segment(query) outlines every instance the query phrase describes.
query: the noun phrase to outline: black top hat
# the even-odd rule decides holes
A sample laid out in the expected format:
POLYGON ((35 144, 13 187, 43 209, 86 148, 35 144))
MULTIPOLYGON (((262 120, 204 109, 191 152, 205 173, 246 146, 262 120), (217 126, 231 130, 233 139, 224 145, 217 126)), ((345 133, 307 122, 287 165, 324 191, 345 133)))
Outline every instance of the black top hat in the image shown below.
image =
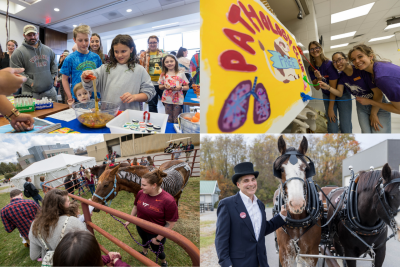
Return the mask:
POLYGON ((253 166, 254 165, 250 162, 244 162, 237 164, 234 168, 235 173, 232 177, 232 182, 236 185, 238 179, 243 176, 248 175, 254 175, 256 179, 258 177, 259 173, 258 171, 254 171, 253 166))

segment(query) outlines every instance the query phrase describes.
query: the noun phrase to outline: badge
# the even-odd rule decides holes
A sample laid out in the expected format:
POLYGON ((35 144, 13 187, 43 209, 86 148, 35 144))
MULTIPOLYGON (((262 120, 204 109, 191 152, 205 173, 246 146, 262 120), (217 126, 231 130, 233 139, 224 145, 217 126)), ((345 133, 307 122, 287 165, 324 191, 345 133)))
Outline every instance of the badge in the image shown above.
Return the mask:
POLYGON ((240 215, 240 216, 242 219, 246 218, 246 213, 245 212, 241 212, 240 215))
POLYGON ((361 78, 362 77, 358 77, 354 78, 354 81, 360 80, 361 78))

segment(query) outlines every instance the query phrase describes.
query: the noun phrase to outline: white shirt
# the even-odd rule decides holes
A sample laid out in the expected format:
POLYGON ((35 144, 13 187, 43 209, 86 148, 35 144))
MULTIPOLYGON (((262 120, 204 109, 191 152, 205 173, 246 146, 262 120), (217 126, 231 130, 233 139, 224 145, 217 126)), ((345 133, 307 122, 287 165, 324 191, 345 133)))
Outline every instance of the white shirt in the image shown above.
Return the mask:
POLYGON ((239 193, 249 215, 252 223, 256 239, 258 241, 262 223, 262 214, 257 202, 257 197, 254 195, 253 201, 247 196, 240 191, 239 192, 239 193))

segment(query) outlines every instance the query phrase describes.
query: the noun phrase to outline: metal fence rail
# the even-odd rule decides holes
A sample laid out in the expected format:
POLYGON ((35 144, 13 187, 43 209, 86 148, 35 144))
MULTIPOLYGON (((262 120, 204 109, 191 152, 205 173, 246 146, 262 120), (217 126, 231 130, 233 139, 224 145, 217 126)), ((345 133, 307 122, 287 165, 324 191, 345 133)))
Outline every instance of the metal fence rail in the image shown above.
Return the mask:
MULTIPOLYGON (((200 155, 199 150, 201 149, 194 149, 189 157, 190 159, 188 163, 191 169, 191 176, 194 177, 199 177, 200 175, 200 155), (199 166, 195 166, 196 163, 199 166)), ((173 153, 166 153, 162 154, 158 154, 153 156, 153 161, 156 167, 158 167, 163 163, 170 160, 173 160, 173 153), (171 159, 154 159, 157 157, 163 157, 167 156, 171 156, 171 159), (160 164, 156 164, 157 161, 160 164)), ((180 160, 186 159, 186 155, 182 156, 180 160)), ((180 153, 186 153, 187 150, 184 150, 180 153)))
MULTIPOLYGON (((160 234, 164 236, 177 244, 185 250, 191 259, 192 263, 192 266, 200 266, 200 251, 189 239, 174 231, 158 225, 111 208, 88 200, 78 196, 68 193, 68 196, 81 202, 82 210, 85 218, 85 222, 89 231, 94 235, 94 229, 98 232, 145 265, 148 266, 160 266, 145 256, 144 256, 123 242, 92 222, 89 210, 89 205, 93 206, 93 207, 136 225, 149 231, 160 234)), ((45 182, 43 186, 46 188, 46 191, 55 189, 47 184, 58 179, 62 179, 69 175, 67 175, 45 182)), ((104 253, 108 254, 109 252, 105 247, 100 244, 100 248, 104 253)), ((54 188, 57 188, 66 184, 65 183, 54 188)), ((71 187, 67 189, 73 188, 71 187)))

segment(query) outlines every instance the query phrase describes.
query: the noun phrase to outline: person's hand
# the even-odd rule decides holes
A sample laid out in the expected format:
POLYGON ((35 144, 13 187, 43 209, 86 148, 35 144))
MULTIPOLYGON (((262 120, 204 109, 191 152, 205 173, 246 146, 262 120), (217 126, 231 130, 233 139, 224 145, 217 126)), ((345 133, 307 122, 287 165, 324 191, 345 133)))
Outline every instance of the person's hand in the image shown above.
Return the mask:
POLYGON ((328 112, 328 117, 330 121, 330 122, 334 122, 335 124, 336 120, 336 116, 333 109, 329 109, 328 112))
POLYGON ((358 97, 357 95, 356 100, 356 101, 363 105, 371 105, 372 100, 362 97, 358 97))
POLYGON ((325 82, 319 81, 318 82, 319 84, 322 89, 329 90, 330 89, 330 85, 326 84, 325 82))
POLYGON ((160 245, 160 242, 156 241, 156 237, 155 237, 151 239, 152 243, 155 245, 160 245))
POLYGON ((120 259, 122 258, 119 252, 109 252, 108 254, 112 262, 114 259, 120 259))
POLYGON ((15 115, 11 117, 11 121, 10 123, 13 128, 17 131, 19 132, 22 131, 32 130, 34 126, 34 120, 32 116, 28 114, 21 114, 17 117, 15 117, 15 115))
POLYGON ((19 74, 20 73, 24 71, 24 68, 6 68, 1 70, 1 83, 2 85, 0 89, 0 94, 5 95, 9 95, 15 93, 18 89, 22 87, 22 84, 26 82, 27 78, 26 77, 19 74))
POLYGON ((165 88, 167 89, 171 89, 171 86, 169 84, 165 84, 165 88))
POLYGON ((71 98, 67 100, 67 102, 70 108, 72 108, 73 103, 74 105, 75 100, 72 98, 71 98))
POLYGON ((380 131, 379 126, 378 128, 378 124, 382 129, 383 127, 380 122, 378 117, 377 114, 370 114, 370 117, 371 125, 376 131, 380 131))
POLYGON ((182 86, 176 86, 175 89, 175 91, 180 91, 182 88, 182 86))
POLYGON ((130 103, 136 101, 136 96, 133 94, 131 94, 127 92, 123 94, 120 98, 121 99, 123 103, 130 103))
POLYGON ((85 71, 84 71, 81 76, 82 80, 87 83, 92 80, 90 79, 85 78, 90 75, 94 75, 93 71, 89 70, 85 71))
POLYGON ((127 227, 130 223, 128 220, 124 225, 124 227, 127 227))
POLYGON ((315 70, 314 73, 315 77, 319 80, 322 80, 323 77, 322 76, 318 70, 315 70))
POLYGON ((57 81, 55 79, 54 83, 54 87, 57 87, 57 81))
POLYGON ((287 216, 287 211, 284 204, 283 206, 282 204, 281 208, 281 212, 279 213, 283 215, 283 216, 287 216))

